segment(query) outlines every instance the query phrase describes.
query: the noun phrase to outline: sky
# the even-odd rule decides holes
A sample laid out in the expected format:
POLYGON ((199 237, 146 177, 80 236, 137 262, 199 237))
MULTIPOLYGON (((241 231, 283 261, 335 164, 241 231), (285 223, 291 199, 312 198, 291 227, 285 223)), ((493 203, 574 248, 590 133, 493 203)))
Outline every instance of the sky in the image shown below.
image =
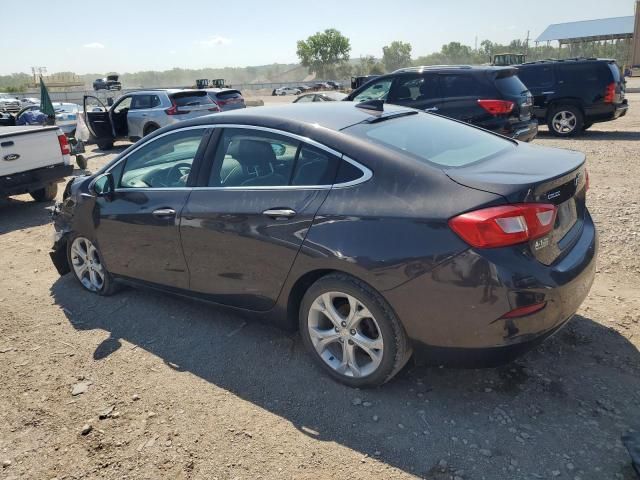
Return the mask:
POLYGON ((549 24, 634 14, 634 0, 404 0, 400 1, 358 0, 287 1, 275 0, 184 1, 168 0, 110 0, 106 2, 65 0, 63 8, 48 0, 30 0, 26 11, 22 2, 0 1, 3 30, 0 39, 0 75, 18 72, 30 73, 31 66, 46 66, 48 72, 71 71, 78 73, 133 72, 144 70, 164 70, 174 68, 237 67, 296 62, 296 42, 326 28, 336 28, 351 40, 351 58, 367 55, 382 56, 382 47, 395 40, 412 43, 414 58, 440 50, 443 44, 454 41, 473 46, 476 38, 506 43, 515 38, 525 39, 529 29, 531 39, 535 39, 549 24))

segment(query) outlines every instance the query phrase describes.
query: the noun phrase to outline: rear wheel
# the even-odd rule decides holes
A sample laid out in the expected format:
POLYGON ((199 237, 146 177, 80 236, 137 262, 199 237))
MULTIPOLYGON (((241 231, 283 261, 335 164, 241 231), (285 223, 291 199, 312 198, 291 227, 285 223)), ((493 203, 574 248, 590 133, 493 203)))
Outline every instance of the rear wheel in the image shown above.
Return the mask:
POLYGON ((333 378, 352 387, 371 387, 378 386, 388 381, 406 364, 411 354, 411 349, 404 329, 390 307, 382 297, 367 285, 352 277, 341 274, 333 274, 322 278, 310 287, 302 301, 299 316, 301 334, 305 345, 319 365, 333 378))
POLYGON ((154 125, 149 125, 147 126, 146 126, 143 132, 143 135, 146 136, 150 134, 158 129, 158 127, 154 125))
POLYGON ((115 283, 103 263, 102 258, 96 246, 88 239, 82 236, 74 236, 69 240, 67 248, 67 253, 69 265, 75 277, 86 290, 105 296, 114 293, 115 289, 115 283))
POLYGON ((555 107, 554 107, 550 113, 547 123, 550 132, 556 136, 563 137, 573 136, 581 132, 583 128, 583 115, 579 108, 573 105, 560 105, 555 107))
POLYGON ((46 202, 54 200, 56 197, 58 189, 57 183, 51 183, 41 189, 36 190, 30 193, 31 197, 38 202, 46 202))

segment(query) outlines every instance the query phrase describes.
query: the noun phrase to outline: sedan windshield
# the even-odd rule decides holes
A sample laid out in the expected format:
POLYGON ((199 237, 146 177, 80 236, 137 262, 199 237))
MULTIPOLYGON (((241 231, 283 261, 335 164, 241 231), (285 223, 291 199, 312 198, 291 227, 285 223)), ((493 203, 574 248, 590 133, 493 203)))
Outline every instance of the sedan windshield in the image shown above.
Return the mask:
POLYGON ((346 132, 400 152, 405 153, 421 161, 434 163, 439 166, 452 167, 463 166, 486 159, 515 146, 514 142, 476 128, 461 123, 424 113, 416 115, 412 115, 389 119, 376 123, 363 123, 347 128, 346 132))

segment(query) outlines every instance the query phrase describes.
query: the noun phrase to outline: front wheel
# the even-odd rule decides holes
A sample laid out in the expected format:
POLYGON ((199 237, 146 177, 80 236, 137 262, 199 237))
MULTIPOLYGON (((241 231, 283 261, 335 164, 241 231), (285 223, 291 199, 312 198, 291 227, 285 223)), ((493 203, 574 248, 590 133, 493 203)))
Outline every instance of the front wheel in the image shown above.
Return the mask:
POLYGON ((560 105, 555 107, 554 107, 549 116, 547 124, 551 133, 559 137, 568 137, 576 135, 582 131, 584 122, 583 115, 580 109, 573 105, 560 105))
POLYGON ((317 363, 333 378, 352 387, 375 387, 387 382, 405 365, 411 355, 411 349, 406 333, 391 308, 383 298, 369 286, 354 278, 343 274, 332 274, 322 278, 312 285, 304 296, 299 313, 300 331, 305 345, 317 363))
POLYGON ((96 246, 90 240, 80 235, 71 237, 67 244, 67 258, 72 271, 75 277, 85 289, 91 292, 106 296, 115 292, 115 284, 111 276, 107 270, 103 262, 102 257, 96 246))
POLYGON ((30 192, 31 197, 38 202, 48 202, 54 200, 56 197, 58 189, 57 183, 52 183, 47 185, 43 188, 30 192))

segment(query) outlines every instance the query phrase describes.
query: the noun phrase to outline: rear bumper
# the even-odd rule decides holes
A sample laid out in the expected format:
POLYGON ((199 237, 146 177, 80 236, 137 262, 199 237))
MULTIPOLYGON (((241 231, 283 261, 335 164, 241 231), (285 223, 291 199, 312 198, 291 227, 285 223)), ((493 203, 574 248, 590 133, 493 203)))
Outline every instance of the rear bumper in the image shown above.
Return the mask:
POLYGON ((8 196, 9 195, 17 195, 32 192, 40 189, 44 187, 48 184, 61 181, 66 177, 72 174, 73 170, 73 165, 59 164, 52 166, 18 173, 7 176, 0 177, 0 195, 8 196))
POLYGON ((594 123, 610 121, 617 119, 626 115, 629 107, 627 100, 625 98, 621 103, 615 104, 602 104, 596 105, 588 109, 585 109, 585 121, 587 122, 594 123))
POLYGON ((470 249, 443 263, 430 272, 384 294, 398 315, 412 341, 418 358, 422 357, 434 362, 459 365, 470 362, 475 365, 481 364, 480 359, 487 360, 489 364, 496 363, 490 360, 509 360, 530 348, 563 326, 575 313, 587 295, 594 278, 597 249, 597 234, 590 216, 586 213, 583 230, 574 247, 561 260, 547 267, 528 254, 528 246, 481 250, 470 249), (546 306, 542 310, 527 316, 509 319, 500 318, 506 313, 516 308, 544 302, 546 306))
POLYGON ((532 120, 532 121, 521 124, 514 125, 511 135, 510 135, 513 139, 525 142, 530 142, 537 136, 538 132, 538 123, 536 120, 532 120))

